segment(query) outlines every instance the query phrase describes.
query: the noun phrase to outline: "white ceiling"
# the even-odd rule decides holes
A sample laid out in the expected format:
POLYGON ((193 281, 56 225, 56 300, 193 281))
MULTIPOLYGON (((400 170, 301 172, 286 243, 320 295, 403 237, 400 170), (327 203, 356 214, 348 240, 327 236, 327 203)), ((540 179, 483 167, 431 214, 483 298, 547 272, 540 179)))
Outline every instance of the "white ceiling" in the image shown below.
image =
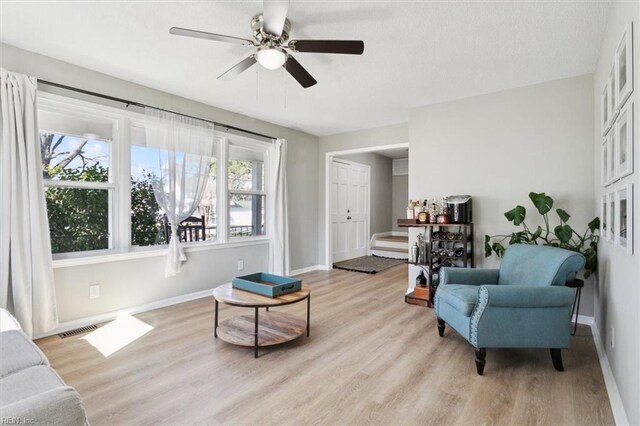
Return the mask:
POLYGON ((172 25, 248 38, 251 34, 249 20, 262 9, 261 1, 90 1, 26 1, 12 2, 1 0, 0 39, 9 44, 147 86, 236 112, 318 135, 324 135, 407 121, 409 108, 593 72, 610 3, 594 1, 409 1, 292 1, 288 16, 292 23, 291 39, 362 39, 365 43, 364 56, 297 54, 297 58, 318 81, 318 85, 304 90, 283 70, 271 72, 255 67, 231 82, 217 81, 216 77, 252 52, 248 47, 174 36, 167 32, 172 25))

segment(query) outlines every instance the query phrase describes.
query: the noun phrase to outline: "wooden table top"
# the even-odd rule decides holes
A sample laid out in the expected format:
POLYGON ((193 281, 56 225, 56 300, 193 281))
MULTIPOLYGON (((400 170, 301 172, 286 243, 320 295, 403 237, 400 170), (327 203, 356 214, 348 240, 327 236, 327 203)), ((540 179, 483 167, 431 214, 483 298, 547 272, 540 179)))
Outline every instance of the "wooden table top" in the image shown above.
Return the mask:
POLYGON ((277 306, 297 302, 309 296, 310 292, 310 288, 307 284, 302 284, 301 290, 273 298, 242 290, 233 288, 231 283, 227 283, 213 289, 213 296, 217 301, 233 305, 252 307, 259 306, 277 306))

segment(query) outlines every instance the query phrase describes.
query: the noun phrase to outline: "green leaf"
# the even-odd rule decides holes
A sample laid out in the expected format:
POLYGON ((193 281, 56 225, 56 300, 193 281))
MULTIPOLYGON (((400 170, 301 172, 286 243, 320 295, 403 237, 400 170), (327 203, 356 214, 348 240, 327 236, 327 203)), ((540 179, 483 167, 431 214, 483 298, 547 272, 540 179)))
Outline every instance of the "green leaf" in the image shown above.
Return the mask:
POLYGON ((505 251, 505 247, 501 244, 499 242, 495 242, 492 246, 493 251, 500 257, 501 257, 504 255, 505 251))
POLYGON ((556 236, 560 241, 561 243, 565 244, 569 242, 573 233, 573 229, 568 225, 559 225, 554 228, 554 232, 556 236))
POLYGON ((588 228, 592 233, 599 229, 600 227, 600 219, 597 217, 596 217, 587 224, 588 228))
POLYGON ((522 231, 518 232, 516 232, 511 234, 511 238, 510 239, 509 244, 515 244, 526 243, 528 242, 528 238, 526 232, 522 231))
POLYGON ((540 214, 543 215, 547 214, 551 210, 553 206, 553 199, 544 193, 538 193, 530 192, 529 197, 540 214))
POLYGON ((491 237, 489 235, 485 235, 484 248, 485 246, 485 257, 487 257, 491 256, 492 252, 490 241, 491 237))
POLYGON ((560 218, 561 222, 566 223, 569 219, 571 217, 565 210, 558 208, 556 210, 560 218))
POLYGON ((522 206, 518 205, 513 209, 504 213, 504 215, 508 221, 513 222, 514 226, 519 226, 524 220, 526 216, 526 209, 522 206))
POLYGON ((530 241, 534 242, 536 240, 540 237, 543 231, 543 230, 541 226, 538 226, 536 230, 531 236, 530 241))

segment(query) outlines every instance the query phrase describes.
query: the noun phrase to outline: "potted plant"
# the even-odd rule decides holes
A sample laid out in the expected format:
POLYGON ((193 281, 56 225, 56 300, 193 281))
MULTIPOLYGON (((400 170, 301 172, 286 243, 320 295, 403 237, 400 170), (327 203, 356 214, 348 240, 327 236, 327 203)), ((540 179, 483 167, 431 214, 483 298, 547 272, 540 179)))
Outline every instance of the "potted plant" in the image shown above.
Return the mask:
POLYGON ((533 230, 525 223, 526 215, 526 208, 520 205, 504 213, 508 221, 522 229, 506 235, 485 235, 485 257, 489 257, 493 253, 500 257, 505 253, 504 241, 508 240, 508 244, 530 244, 554 246, 578 252, 584 255, 586 259, 584 278, 588 277, 597 270, 597 246, 599 239, 598 231, 600 226, 600 219, 596 217, 588 223, 585 231, 581 234, 575 231, 568 223, 571 216, 564 210, 559 208, 555 210, 559 220, 558 225, 551 229, 549 214, 553 208, 554 200, 544 193, 530 192, 529 197, 538 212, 542 217, 544 226, 538 226, 533 230))

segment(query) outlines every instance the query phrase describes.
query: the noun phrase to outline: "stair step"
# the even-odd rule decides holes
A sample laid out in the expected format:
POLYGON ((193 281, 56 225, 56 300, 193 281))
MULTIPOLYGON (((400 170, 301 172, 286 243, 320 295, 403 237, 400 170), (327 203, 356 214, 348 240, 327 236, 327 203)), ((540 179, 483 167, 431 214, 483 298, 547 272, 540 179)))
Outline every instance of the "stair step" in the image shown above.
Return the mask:
POLYGON ((408 243, 408 236, 385 236, 383 237, 377 237, 376 240, 379 241, 399 242, 408 243))
POLYGON ((373 250, 384 251, 402 253, 408 253, 408 249, 406 248, 402 249, 400 248, 388 247, 378 246, 374 246, 370 249, 373 250))

